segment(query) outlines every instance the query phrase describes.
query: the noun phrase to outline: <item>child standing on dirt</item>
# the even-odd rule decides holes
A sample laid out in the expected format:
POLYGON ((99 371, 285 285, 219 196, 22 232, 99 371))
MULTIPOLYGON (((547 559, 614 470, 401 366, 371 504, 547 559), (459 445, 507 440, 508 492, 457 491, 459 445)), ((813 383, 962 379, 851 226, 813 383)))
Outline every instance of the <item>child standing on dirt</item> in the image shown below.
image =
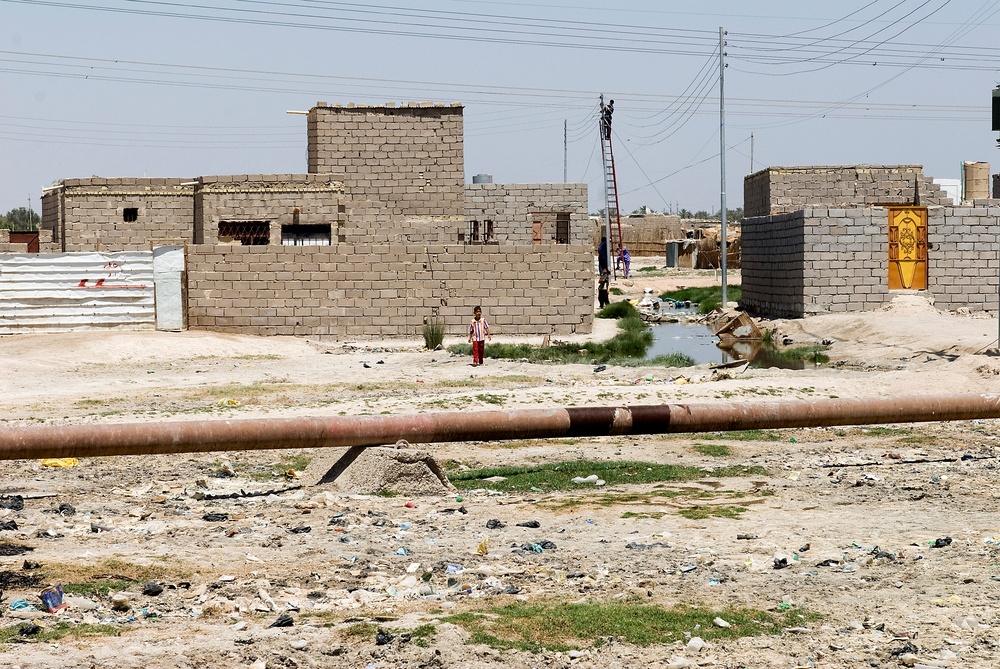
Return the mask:
POLYGON ((488 323, 482 315, 482 310, 480 306, 476 306, 473 313, 474 317, 469 328, 469 336, 468 340, 472 345, 472 356, 473 358, 472 367, 484 365, 484 359, 485 343, 486 339, 492 339, 490 332, 488 323))

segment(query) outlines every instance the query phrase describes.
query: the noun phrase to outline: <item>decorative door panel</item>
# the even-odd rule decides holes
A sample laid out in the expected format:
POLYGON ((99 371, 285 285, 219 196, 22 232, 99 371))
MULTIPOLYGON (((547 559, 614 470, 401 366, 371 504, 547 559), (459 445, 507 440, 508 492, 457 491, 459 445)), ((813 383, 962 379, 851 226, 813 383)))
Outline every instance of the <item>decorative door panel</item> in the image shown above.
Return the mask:
POLYGON ((922 207, 889 207, 888 249, 889 290, 925 290, 927 286, 927 209, 922 207))

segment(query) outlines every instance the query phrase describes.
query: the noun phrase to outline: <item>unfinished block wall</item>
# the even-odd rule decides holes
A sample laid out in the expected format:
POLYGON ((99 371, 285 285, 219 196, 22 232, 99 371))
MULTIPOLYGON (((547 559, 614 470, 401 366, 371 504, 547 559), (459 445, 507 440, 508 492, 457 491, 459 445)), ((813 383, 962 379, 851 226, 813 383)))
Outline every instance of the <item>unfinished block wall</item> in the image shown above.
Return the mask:
POLYGON ((188 249, 187 259, 189 328, 254 334, 353 337, 401 335, 420 337, 425 319, 440 318, 445 324, 449 336, 463 339, 474 306, 481 304, 495 334, 563 334, 592 331, 594 290, 590 245, 563 245, 540 248, 533 245, 480 246, 362 245, 331 247, 265 247, 195 246, 188 249))
POLYGON ((43 228, 53 230, 61 251, 125 251, 148 250, 150 240, 171 241, 179 243, 191 242, 193 231, 193 186, 189 180, 173 178, 94 178, 61 180, 58 188, 48 192, 43 200, 43 228))
POLYGON ((924 206, 949 204, 950 200, 942 189, 922 173, 922 165, 893 165, 889 166, 824 166, 770 167, 744 177, 744 210, 747 217, 787 213, 807 208, 826 207, 852 208, 867 205, 884 204, 917 204, 924 206))
POLYGON ((982 200, 970 207, 936 206, 928 208, 928 287, 926 291, 889 291, 888 286, 888 210, 881 207, 847 209, 821 208, 743 220, 742 242, 742 305, 756 315, 775 317, 800 317, 817 313, 863 311, 882 307, 897 294, 915 292, 927 294, 938 308, 948 310, 996 311, 997 305, 998 262, 995 243, 1000 230, 1000 200, 982 200))
MULTIPOLYGON (((494 239, 497 243, 520 244, 533 244, 535 223, 539 224, 541 238, 539 243, 550 244, 556 239, 558 217, 568 215, 569 227, 569 244, 589 244, 587 184, 465 184, 465 220, 480 222, 480 237, 483 233, 483 222, 493 221, 494 239)), ((464 231, 464 241, 471 241, 471 226, 464 231)))
POLYGON ((308 114, 308 173, 342 173, 349 197, 370 200, 381 210, 393 216, 460 216, 464 214, 464 197, 463 108, 458 104, 447 106, 423 103, 400 107, 388 106, 328 106, 320 102, 308 114))
POLYGON ((346 223, 348 210, 342 181, 332 175, 296 174, 273 174, 269 175, 233 175, 200 177, 194 193, 194 242, 200 244, 218 244, 219 222, 260 222, 269 224, 269 244, 282 245, 282 225, 298 224, 302 225, 327 224, 331 225, 331 243, 337 243, 338 232, 346 223))

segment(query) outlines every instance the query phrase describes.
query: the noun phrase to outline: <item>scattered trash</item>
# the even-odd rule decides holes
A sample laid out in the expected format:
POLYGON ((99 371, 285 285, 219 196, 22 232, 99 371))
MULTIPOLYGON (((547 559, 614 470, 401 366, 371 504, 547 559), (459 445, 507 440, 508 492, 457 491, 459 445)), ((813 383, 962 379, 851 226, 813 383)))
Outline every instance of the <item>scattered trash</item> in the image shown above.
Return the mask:
POLYGON ((487 529, 502 529, 506 525, 497 519, 489 519, 486 524, 487 529))
POLYGON ((49 613, 54 613, 67 607, 63 602, 63 589, 60 583, 52 587, 47 588, 41 592, 39 596, 43 606, 43 610, 49 613))
POLYGON ((302 534, 311 532, 311 526, 298 526, 290 530, 291 533, 296 534, 302 534))
POLYGON ((604 365, 600 365, 596 367, 595 367, 593 371, 594 373, 598 373, 606 370, 608 368, 604 365))
POLYGON ((24 509, 24 500, 22 496, 18 495, 0 495, 0 508, 13 510, 14 511, 20 511, 24 509))
POLYGON ((788 559, 785 557, 779 557, 777 556, 773 558, 773 568, 777 570, 787 568, 789 565, 788 559))
POLYGON ((522 527, 535 529, 539 529, 541 526, 539 521, 535 520, 526 521, 517 523, 516 527, 522 527))
POLYGON ((478 545, 476 551, 477 555, 487 555, 489 551, 489 541, 488 537, 482 540, 478 545))
POLYGON ((396 551, 396 555, 405 556, 406 556, 410 555, 412 551, 411 552, 408 548, 402 547, 401 547, 396 551))
POLYGON ((75 507, 68 503, 64 502, 59 505, 57 509, 57 513, 65 517, 69 517, 75 515, 76 511, 75 507))
POLYGON ((150 581, 145 584, 143 589, 142 594, 146 596, 157 596, 161 594, 164 590, 163 586, 156 582, 150 581))
POLYGON ((14 520, 0 522, 0 531, 14 531, 18 530, 18 526, 14 520))
POLYGON ((405 505, 406 508, 416 508, 416 505, 411 501, 407 501, 405 505))
POLYGON ((223 522, 229 520, 229 515, 225 513, 208 513, 202 516, 202 520, 209 522, 223 522))
POLYGON ((930 544, 930 548, 940 548, 945 547, 951 545, 952 541, 952 537, 945 537, 943 538, 939 538, 930 544))
POLYGON ((596 483, 599 481, 599 477, 596 475, 591 475, 587 477, 574 477, 571 481, 576 484, 591 483, 596 483))
POLYGON ((290 614, 286 613, 282 613, 273 623, 268 626, 270 628, 286 627, 290 627, 294 625, 294 620, 290 614))
POLYGON ((737 534, 737 540, 754 540, 760 538, 755 534, 737 534))
POLYGON ((32 622, 21 625, 18 630, 18 634, 21 636, 32 636, 37 634, 43 629, 36 623, 32 622))
POLYGON ((456 574, 464 570, 461 565, 453 563, 449 563, 446 568, 446 574, 456 574))
POLYGON ((668 549, 671 547, 665 543, 659 542, 648 544, 639 543, 631 542, 626 544, 626 549, 641 550, 648 550, 658 548, 668 549))
POLYGON ((26 612, 35 611, 39 610, 36 607, 25 600, 19 599, 11 602, 9 606, 11 610, 16 611, 23 611, 26 612))
POLYGON ((395 639, 395 635, 392 634, 383 629, 379 628, 376 634, 376 644, 380 646, 389 644, 395 639))
POLYGON ((716 617, 713 621, 715 625, 721 628, 727 628, 732 627, 730 623, 720 617, 716 617))
POLYGON ((48 458, 39 460, 41 465, 47 467, 70 468, 79 465, 79 460, 76 458, 70 457, 68 458, 48 458))

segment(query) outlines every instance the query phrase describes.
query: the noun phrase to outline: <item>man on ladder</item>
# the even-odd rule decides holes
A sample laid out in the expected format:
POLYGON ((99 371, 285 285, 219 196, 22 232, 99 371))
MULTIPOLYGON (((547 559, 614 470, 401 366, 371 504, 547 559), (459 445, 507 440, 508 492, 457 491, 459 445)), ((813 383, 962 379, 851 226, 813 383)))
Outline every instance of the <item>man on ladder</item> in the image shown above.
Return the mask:
POLYGON ((604 131, 604 138, 610 141, 611 137, 612 118, 614 111, 614 101, 612 98, 606 106, 602 102, 601 113, 602 123, 604 131))

